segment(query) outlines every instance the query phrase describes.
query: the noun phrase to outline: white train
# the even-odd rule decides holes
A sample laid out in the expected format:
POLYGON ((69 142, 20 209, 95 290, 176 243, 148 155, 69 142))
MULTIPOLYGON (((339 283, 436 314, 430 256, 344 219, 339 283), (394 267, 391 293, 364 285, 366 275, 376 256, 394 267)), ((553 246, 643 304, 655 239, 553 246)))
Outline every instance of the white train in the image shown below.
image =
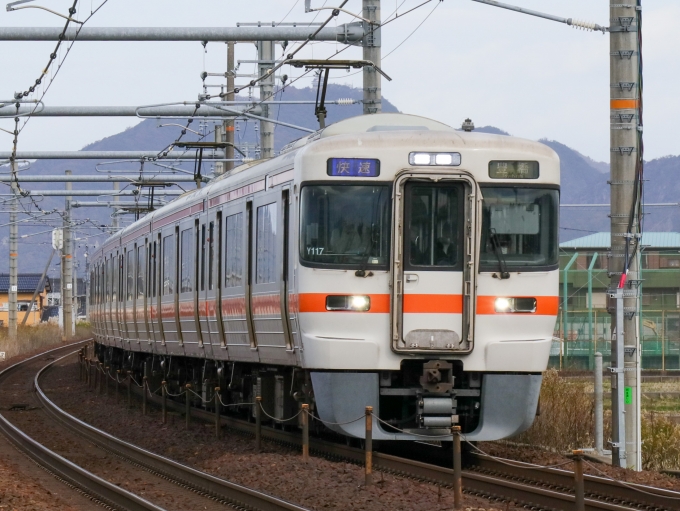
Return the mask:
POLYGON ((405 440, 444 435, 457 423, 469 440, 489 440, 512 436, 531 425, 536 411, 542 374, 547 364, 558 307, 558 242, 559 160, 555 152, 540 143, 507 136, 460 132, 431 119, 401 114, 377 114, 344 120, 287 146, 276 159, 248 163, 148 215, 107 240, 92 259, 91 311, 100 357, 176 386, 191 382, 208 397, 217 384, 232 403, 249 402, 260 394, 267 412, 279 418, 291 417, 305 401, 336 433, 363 438, 363 422, 341 424, 361 416, 368 404, 381 419, 372 432, 375 440, 405 440))

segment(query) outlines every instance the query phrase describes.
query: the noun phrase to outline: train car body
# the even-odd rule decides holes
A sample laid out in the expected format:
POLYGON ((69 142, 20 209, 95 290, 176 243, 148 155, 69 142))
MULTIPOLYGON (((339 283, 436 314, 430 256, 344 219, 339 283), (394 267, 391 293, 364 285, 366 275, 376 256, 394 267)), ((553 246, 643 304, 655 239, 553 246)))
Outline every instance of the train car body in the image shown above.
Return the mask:
POLYGON ((259 394, 271 415, 284 419, 296 413, 301 402, 307 402, 331 430, 353 437, 365 436, 361 418, 368 404, 380 420, 374 427, 374 440, 443 439, 457 423, 468 440, 491 440, 511 436, 529 427, 535 415, 542 375, 547 365, 558 307, 558 247, 559 157, 541 143, 505 136, 460 132, 433 120, 402 114, 379 114, 343 120, 288 146, 278 157, 242 166, 141 219, 106 241, 92 259, 91 312, 97 342, 104 351, 121 353, 169 381, 201 383, 206 396, 218 384, 232 403, 245 402, 259 394))

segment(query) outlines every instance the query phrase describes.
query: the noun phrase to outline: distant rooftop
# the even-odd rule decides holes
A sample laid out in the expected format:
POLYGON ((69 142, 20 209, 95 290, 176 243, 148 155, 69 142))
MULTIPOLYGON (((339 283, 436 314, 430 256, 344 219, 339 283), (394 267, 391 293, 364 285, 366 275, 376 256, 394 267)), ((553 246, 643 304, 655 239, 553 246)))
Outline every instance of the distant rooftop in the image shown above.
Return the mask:
MULTIPOLYGON (((574 239, 560 244, 560 249, 605 249, 610 247, 610 232, 601 232, 574 239)), ((676 248, 680 249, 680 233, 672 232, 644 232, 642 239, 642 245, 654 248, 676 248)))
MULTIPOLYGON (((42 274, 38 273, 27 273, 18 275, 17 290, 18 293, 30 293, 34 292, 39 283, 42 274)), ((9 289, 9 274, 0 274, 0 293, 7 294, 9 289)), ((48 276, 45 279, 44 287, 49 288, 50 286, 50 280, 48 276)))

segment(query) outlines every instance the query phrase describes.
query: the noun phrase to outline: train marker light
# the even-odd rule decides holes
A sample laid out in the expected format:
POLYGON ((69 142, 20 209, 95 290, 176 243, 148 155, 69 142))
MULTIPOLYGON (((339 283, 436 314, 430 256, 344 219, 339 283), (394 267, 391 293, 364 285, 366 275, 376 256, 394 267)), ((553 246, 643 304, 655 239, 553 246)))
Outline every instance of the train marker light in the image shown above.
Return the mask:
POLYGON ((461 153, 429 153, 413 152, 409 154, 409 162, 411 165, 426 166, 457 166, 461 165, 461 153))
POLYGON ((331 295, 326 297, 326 309, 329 311, 344 311, 365 312, 370 310, 370 297, 361 295, 348 296, 342 295, 331 295))
POLYGON ((494 308, 496 313, 536 313, 537 298, 510 298, 500 297, 495 300, 494 308))

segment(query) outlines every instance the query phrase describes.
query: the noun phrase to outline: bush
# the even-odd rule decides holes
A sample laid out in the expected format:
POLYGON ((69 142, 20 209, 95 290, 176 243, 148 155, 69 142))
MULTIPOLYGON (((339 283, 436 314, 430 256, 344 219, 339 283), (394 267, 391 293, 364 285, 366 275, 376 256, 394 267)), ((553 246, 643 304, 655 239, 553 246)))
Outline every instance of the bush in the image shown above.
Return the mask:
POLYGON ((666 417, 652 412, 642 416, 642 437, 643 441, 642 450, 642 460, 643 468, 647 470, 680 469, 680 425, 672 422, 666 417))
POLYGON ((578 381, 570 380, 560 377, 557 370, 551 369, 544 373, 540 399, 540 414, 536 418, 533 425, 525 432, 517 436, 514 440, 522 443, 549 448, 560 451, 566 451, 585 447, 593 444, 594 416, 594 398, 588 391, 588 383, 584 381, 578 381))

